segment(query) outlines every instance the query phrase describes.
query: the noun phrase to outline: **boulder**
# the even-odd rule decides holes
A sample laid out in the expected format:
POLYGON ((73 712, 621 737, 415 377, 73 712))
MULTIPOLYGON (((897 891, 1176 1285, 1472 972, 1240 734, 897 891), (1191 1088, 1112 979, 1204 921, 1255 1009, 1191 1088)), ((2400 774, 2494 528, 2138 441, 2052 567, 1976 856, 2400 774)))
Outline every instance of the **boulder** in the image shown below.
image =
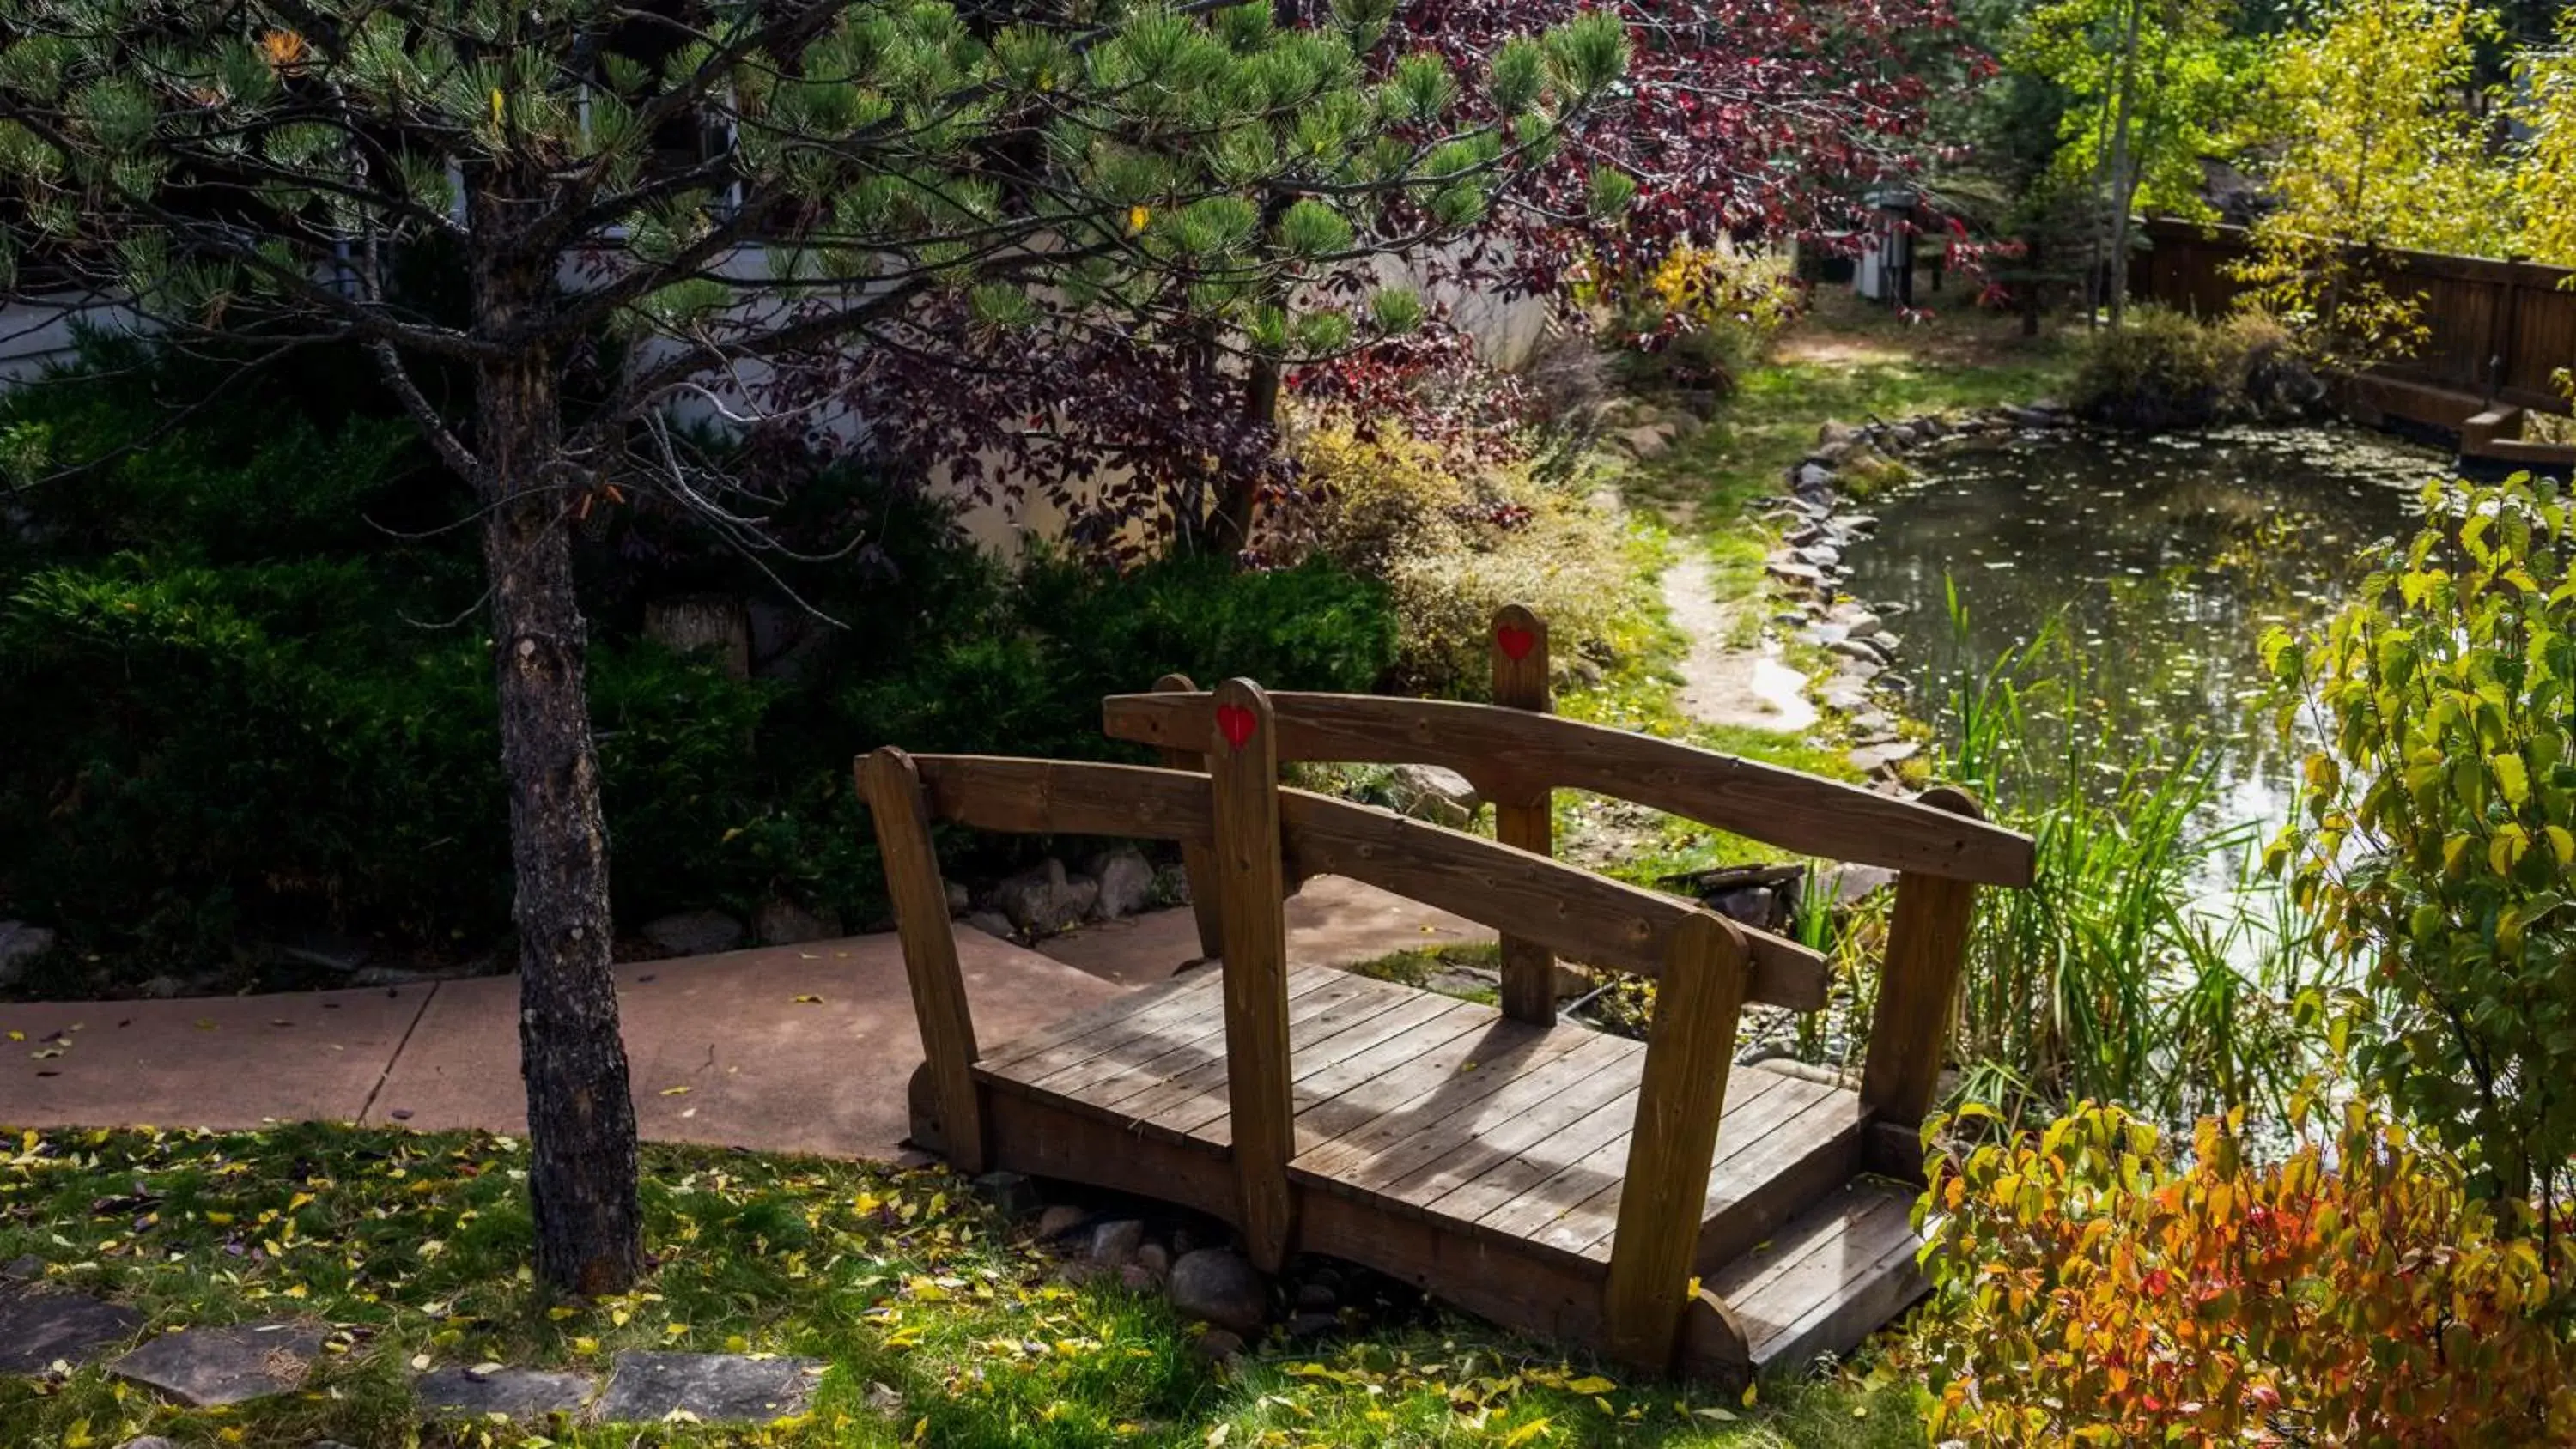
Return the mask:
POLYGON ((1310 1341, 1331 1336, 1343 1327, 1337 1314, 1330 1312, 1299 1312, 1291 1317, 1285 1326, 1286 1336, 1293 1341, 1310 1341))
POLYGON ((953 918, 967 916, 973 909, 973 900, 971 892, 959 882, 948 880, 943 882, 943 890, 949 914, 953 918))
POLYGON ((1243 1336, 1257 1335, 1267 1317, 1270 1302, 1266 1282, 1245 1258, 1227 1249, 1203 1249, 1183 1254, 1172 1267, 1168 1290, 1175 1309, 1183 1314, 1243 1336))
POLYGON ((1091 900, 1096 899, 1097 883, 1093 881, 1089 897, 1077 891, 1061 861, 1050 859, 1001 881, 987 901, 987 906, 1005 916, 1017 933, 1033 939, 1058 934, 1083 920, 1091 900))
POLYGON ((1819 426, 1817 438, 1820 447, 1848 444, 1859 436, 1861 429, 1854 425, 1835 420, 1828 420, 1819 426))
POLYGON ((1390 774, 1390 785, 1397 809, 1403 814, 1453 828, 1464 828, 1484 802, 1476 787, 1464 775, 1444 767, 1420 764, 1395 765, 1390 774))
POLYGON ((1819 868, 1815 882, 1815 890, 1827 904, 1834 907, 1850 907, 1871 895, 1894 884, 1897 872, 1887 868, 1868 864, 1834 863, 1819 868))
POLYGON ((1154 868, 1137 848, 1130 846, 1097 853, 1087 862, 1085 873, 1098 882, 1098 894, 1094 906, 1095 913, 1103 920, 1120 919, 1144 910, 1152 900, 1155 884, 1154 868))
POLYGON ((1061 1204, 1047 1207, 1040 1217, 1036 1231, 1041 1240, 1051 1240, 1062 1237, 1086 1221, 1089 1215, 1084 1208, 1068 1204, 1061 1204))
POLYGON ((667 914, 647 922, 640 933, 660 949, 681 956, 705 955, 731 950, 743 943, 743 925, 727 914, 712 909, 667 914))
POLYGON ((1920 753, 1921 745, 1916 741, 1900 741, 1883 744, 1864 746, 1851 751, 1847 757, 1852 767, 1866 774, 1889 768, 1920 753))
POLYGON ((1798 465, 1792 486, 1803 492, 1814 493, 1829 489, 1834 482, 1835 472, 1819 464, 1810 462, 1798 465))
POLYGON ((1144 1238, 1144 1223, 1134 1219, 1118 1219, 1098 1224, 1092 1231, 1087 1251, 1090 1262, 1109 1268, 1121 1267, 1132 1261, 1144 1238))
POLYGON ((768 945, 790 945, 837 938, 844 934, 840 920, 830 915, 810 912, 790 901, 774 898, 763 902, 754 916, 754 934, 760 943, 768 945))
POLYGON ((1007 939, 1014 935, 1015 927, 1011 920, 997 912, 988 910, 971 913, 965 917, 962 923, 968 927, 998 938, 1007 939))
POLYGON ((1614 446, 1636 461, 1650 461, 1667 453, 1672 445, 1675 430, 1670 423, 1651 423, 1624 429, 1615 435, 1614 446))

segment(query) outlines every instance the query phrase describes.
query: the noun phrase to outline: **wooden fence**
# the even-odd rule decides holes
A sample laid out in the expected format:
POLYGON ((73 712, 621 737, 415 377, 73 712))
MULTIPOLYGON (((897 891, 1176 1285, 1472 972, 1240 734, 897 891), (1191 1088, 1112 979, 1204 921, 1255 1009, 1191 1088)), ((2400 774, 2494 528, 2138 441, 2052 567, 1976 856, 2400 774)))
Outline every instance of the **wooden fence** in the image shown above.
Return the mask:
MULTIPOLYGON (((2576 270, 2536 264, 2388 248, 2376 254, 2392 294, 2419 293, 2429 336, 2412 356, 2376 367, 2376 376, 2495 403, 2568 414, 2571 404, 2552 379, 2558 369, 2576 367, 2576 292, 2568 289, 2576 270)), ((2131 294, 2204 315, 2225 311, 2242 288, 2230 267, 2251 251, 2245 229, 2157 218, 2146 225, 2153 249, 2132 260, 2131 294)))

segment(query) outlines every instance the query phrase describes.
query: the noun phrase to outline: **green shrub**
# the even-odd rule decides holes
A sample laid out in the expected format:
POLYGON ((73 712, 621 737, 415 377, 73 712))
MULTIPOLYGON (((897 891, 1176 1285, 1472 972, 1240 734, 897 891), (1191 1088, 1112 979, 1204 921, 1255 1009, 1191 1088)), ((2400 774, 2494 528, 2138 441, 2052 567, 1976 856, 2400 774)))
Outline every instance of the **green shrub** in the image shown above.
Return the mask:
POLYGON ((489 922, 505 904, 498 764, 486 658, 456 634, 431 635, 394 654, 360 648, 347 621, 385 615, 390 607, 374 577, 354 562, 308 561, 227 569, 167 568, 130 554, 33 575, 0 608, 0 677, 21 714, 0 773, 0 885, 14 904, 73 928, 76 936, 117 938, 150 952, 221 961, 236 933, 269 917, 314 914, 418 933, 451 922, 489 922), (456 868, 483 853, 485 869, 456 868))
POLYGON ((2320 916, 2324 939, 2365 985, 2351 1003, 2351 1038, 2360 1075, 2481 1173, 2489 1191, 2551 1199, 2570 1190, 2576 1143, 2576 913, 2570 913, 2569 870, 2576 865, 2576 764, 2568 723, 2576 707, 2576 573, 2568 563, 2576 506, 2520 477, 2499 487, 2425 492, 2432 519, 2407 547, 2384 550, 2351 600, 2305 650, 2277 630, 2264 643, 2274 669, 2322 713, 2327 741, 2306 759, 2300 817, 2273 847, 2272 861, 2320 916))
MULTIPOLYGON (((0 397, 0 449, 25 477, 106 455, 76 481, 23 489, 0 520, 0 696, 9 699, 10 745, 0 751, 0 912, 56 924, 114 980, 225 967, 244 945, 326 922, 354 934, 477 954, 505 940, 511 887, 490 658, 473 530, 451 526, 463 504, 407 444, 408 425, 347 407, 313 413, 213 409, 164 432, 156 370, 195 364, 105 347, 105 372, 0 397)), ((1142 758, 1100 734, 1100 699, 1179 670, 1209 681, 1243 674, 1275 688, 1366 690, 1390 674, 1397 630, 1385 587, 1325 564, 1239 575, 1217 559, 1170 559, 1118 576, 1044 558, 1013 579, 956 530, 953 506, 808 460, 761 458, 792 498, 778 529, 826 555, 861 521, 868 547, 826 562, 746 561, 675 514, 623 509, 576 545, 592 639, 587 666, 620 921, 708 905, 744 914, 779 896, 865 924, 884 911, 875 848, 849 779, 852 758, 884 742, 921 750, 1142 758), (638 638, 648 601, 685 590, 785 602, 771 571, 843 629, 823 628, 794 677, 744 683, 638 638)), ((1016 845, 986 836, 968 870, 1007 863, 1016 845)))
POLYGON ((2227 422, 2294 418, 2312 412, 2323 400, 2323 391, 2288 330, 2263 313, 2240 312, 2212 322, 2163 307, 2134 308, 2127 326, 2094 334, 2085 347, 2072 387, 2071 402, 2080 415, 2109 425, 2145 431, 2199 428, 2227 422))

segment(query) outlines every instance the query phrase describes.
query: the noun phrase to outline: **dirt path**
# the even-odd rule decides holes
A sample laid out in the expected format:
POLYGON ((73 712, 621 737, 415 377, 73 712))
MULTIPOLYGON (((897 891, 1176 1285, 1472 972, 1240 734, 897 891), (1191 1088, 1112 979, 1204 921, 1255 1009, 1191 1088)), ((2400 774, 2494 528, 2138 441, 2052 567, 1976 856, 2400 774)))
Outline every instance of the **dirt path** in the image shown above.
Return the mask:
POLYGON ((1737 647, 1729 642, 1741 610, 1760 607, 1759 596, 1732 604, 1717 603, 1707 561, 1692 555, 1668 569, 1659 580, 1662 596, 1673 622, 1691 642, 1680 667, 1683 683, 1677 703, 1685 714, 1703 723, 1792 734, 1814 727, 1819 716, 1804 694, 1805 679, 1778 659, 1775 646, 1737 647))

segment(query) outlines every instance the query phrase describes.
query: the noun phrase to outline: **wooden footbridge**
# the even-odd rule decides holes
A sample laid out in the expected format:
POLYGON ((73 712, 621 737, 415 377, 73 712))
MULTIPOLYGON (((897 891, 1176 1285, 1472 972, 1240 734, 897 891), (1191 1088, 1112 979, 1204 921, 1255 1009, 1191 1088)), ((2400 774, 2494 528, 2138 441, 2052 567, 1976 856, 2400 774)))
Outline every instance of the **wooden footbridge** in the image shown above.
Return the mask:
POLYGON ((1593 1348, 1637 1369, 1733 1382, 1762 1367, 1849 1348, 1920 1294, 1910 1208, 1977 885, 2027 885, 2034 866, 2028 839, 1984 823, 1967 795, 1939 788, 1911 801, 1549 714, 1544 624, 1514 608, 1495 624, 1496 705, 1263 690, 1239 679, 1206 693, 1179 679, 1104 704, 1108 734, 1161 749, 1164 768, 878 750, 860 764, 893 899, 927 1059, 913 1090, 914 1138, 969 1173, 1001 1167, 1149 1195, 1228 1220, 1265 1270, 1299 1249, 1366 1264, 1513 1329, 1593 1348), (999 1045, 976 1039, 929 831, 934 820, 987 830, 1174 840, 1184 852, 1205 951, 1222 962, 999 1045), (1739 1012, 1750 1001, 1812 1012, 1826 997, 1826 963, 1802 945, 1550 859, 1550 796, 1565 787, 1631 800, 1803 854, 1883 865, 1901 872, 1864 1069, 1856 1090, 1756 1066, 1730 1071, 1739 1012), (1500 1008, 1286 960, 1282 902, 1296 879, 1341 874, 1495 927, 1504 937, 1500 1008), (1457 769, 1496 802, 1499 843, 1279 785, 1282 761, 1417 762, 1457 769), (1658 992, 1645 1043, 1555 1019, 1554 958, 1654 977, 1658 992))

